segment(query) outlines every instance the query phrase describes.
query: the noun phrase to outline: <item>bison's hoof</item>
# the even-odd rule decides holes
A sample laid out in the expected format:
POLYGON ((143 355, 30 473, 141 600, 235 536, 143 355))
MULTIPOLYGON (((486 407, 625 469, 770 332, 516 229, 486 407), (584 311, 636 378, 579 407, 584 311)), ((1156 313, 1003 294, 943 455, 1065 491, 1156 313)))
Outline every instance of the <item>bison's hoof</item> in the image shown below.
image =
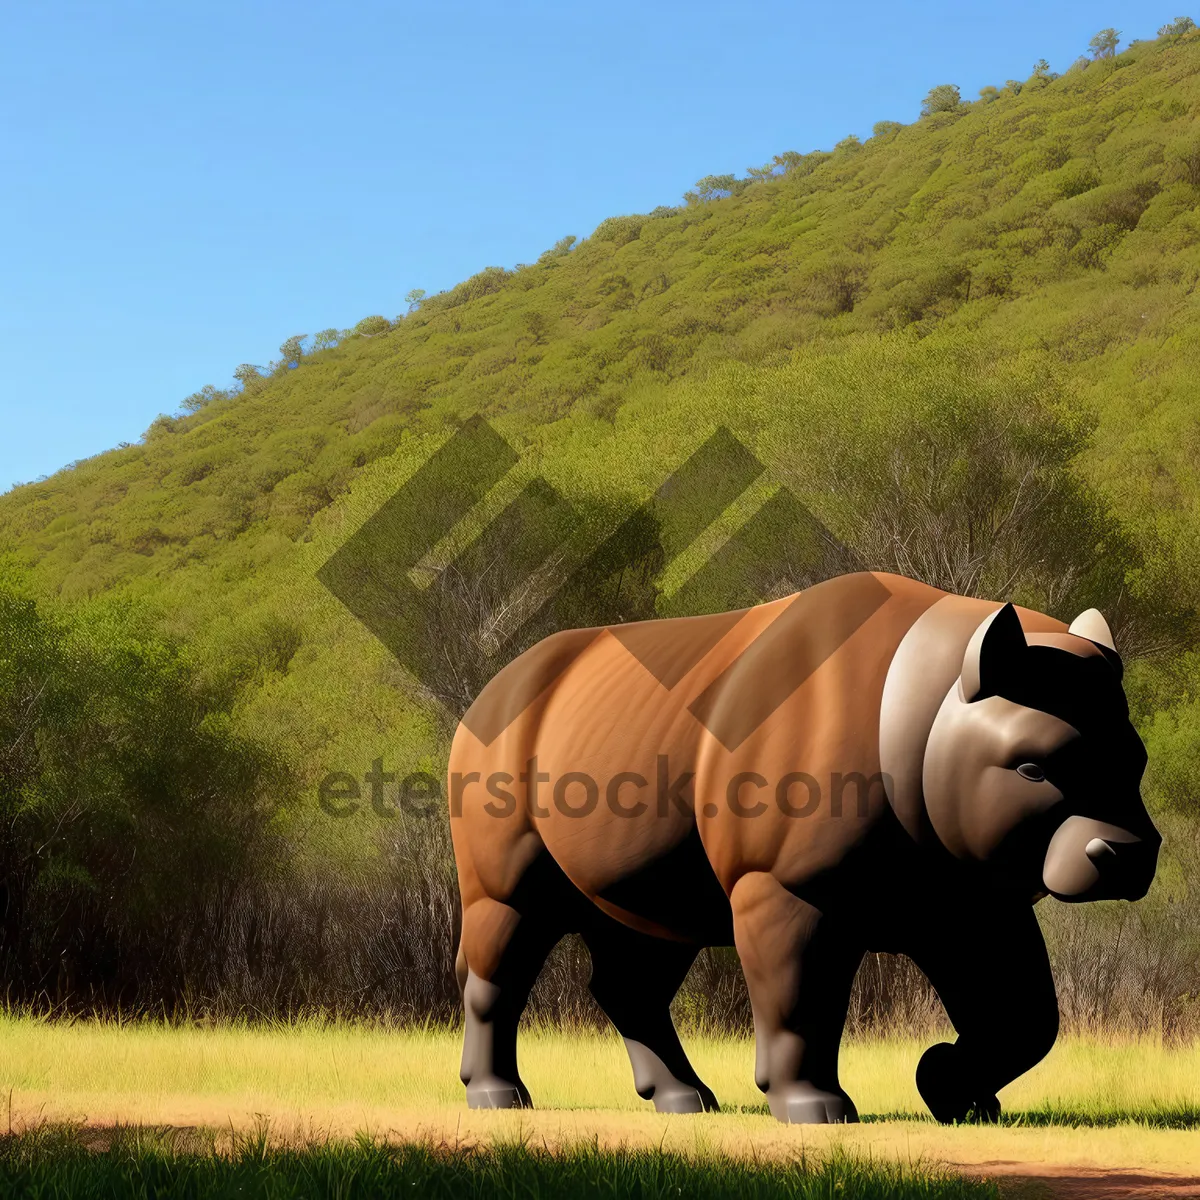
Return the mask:
POLYGON ((783 1123, 796 1124, 854 1123, 859 1120, 856 1108, 851 1100, 843 1094, 824 1091, 804 1082, 797 1082, 769 1090, 768 1097, 771 1113, 783 1123))
POLYGON ((497 1077, 491 1077, 472 1082, 468 1085, 466 1091, 468 1107, 472 1109, 497 1109, 532 1108, 528 1093, 524 1088, 497 1077))
POLYGON ((719 1105, 714 1096, 706 1087, 702 1090, 682 1084, 672 1088, 660 1088, 655 1090, 652 1098, 656 1112, 678 1114, 697 1113, 708 1111, 719 1111, 719 1105))
POLYGON ((993 1123, 999 1119, 1001 1108, 1000 1102, 994 1094, 986 1093, 963 1077, 959 1053, 954 1044, 940 1043, 926 1050, 918 1065, 916 1079, 918 1090, 936 1120, 944 1124, 976 1122, 993 1123))

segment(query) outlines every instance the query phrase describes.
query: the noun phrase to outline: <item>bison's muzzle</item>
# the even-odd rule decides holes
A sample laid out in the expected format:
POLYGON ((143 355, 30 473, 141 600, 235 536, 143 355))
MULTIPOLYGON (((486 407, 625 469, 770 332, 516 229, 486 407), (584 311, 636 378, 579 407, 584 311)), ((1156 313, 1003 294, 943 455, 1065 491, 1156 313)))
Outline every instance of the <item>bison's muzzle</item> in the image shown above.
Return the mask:
POLYGON ((1071 902, 1111 899, 1137 900, 1146 895, 1154 876, 1161 837, 1151 826, 1141 837, 1121 827, 1074 814, 1063 821, 1050 842, 1042 871, 1045 888, 1058 899, 1071 902))

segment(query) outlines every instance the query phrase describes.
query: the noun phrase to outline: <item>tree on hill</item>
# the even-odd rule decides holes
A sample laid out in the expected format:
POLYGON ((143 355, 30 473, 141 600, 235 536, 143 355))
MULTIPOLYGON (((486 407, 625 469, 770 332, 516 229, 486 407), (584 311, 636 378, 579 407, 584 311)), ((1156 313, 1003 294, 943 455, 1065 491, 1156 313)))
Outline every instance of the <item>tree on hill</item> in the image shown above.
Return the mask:
POLYGON ((708 175, 697 181, 694 192, 684 193, 689 203, 706 202, 731 196, 742 190, 748 181, 740 181, 732 174, 708 175))
POLYGON ((960 91, 957 85, 949 84, 938 85, 931 89, 923 101, 921 107, 921 117, 928 117, 936 113, 952 111, 956 110, 961 104, 961 98, 960 91))
POLYGON ((746 167, 746 177, 749 182, 755 183, 768 181, 776 177, 778 173, 775 162, 769 162, 760 167, 746 167))
POLYGON ((280 358, 278 364, 279 368, 288 369, 298 366, 300 361, 304 354, 303 343, 308 334, 290 336, 279 348, 280 358))
POLYGON ((315 334, 313 338, 313 352, 337 347, 341 337, 337 328, 328 328, 315 334))
POLYGON ((865 287, 868 273, 865 261, 861 256, 855 256, 842 250, 827 256, 817 256, 808 263, 805 281, 805 292, 812 300, 816 301, 827 314, 834 315, 852 312, 865 287))
POLYGON ((872 135, 876 137, 883 137, 890 136, 898 132, 905 127, 901 122, 889 120, 884 120, 875 123, 872 128, 872 135))
POLYGON ((746 180, 736 182, 739 190, 749 183, 766 181, 794 171, 803 165, 807 156, 791 150, 773 156, 771 161, 758 168, 750 167, 746 169, 746 180))
POLYGON ((533 338, 533 344, 538 345, 543 343, 547 334, 551 329, 553 323, 547 315, 540 310, 534 309, 524 315, 523 323, 527 332, 533 338))
POLYGON ((1090 39, 1088 46, 1095 60, 1107 59, 1115 56, 1121 33, 1114 28, 1110 27, 1101 30, 1090 39))
POLYGON ((200 410, 215 400, 228 398, 228 393, 218 389, 211 385, 205 385, 202 389, 191 394, 182 401, 180 406, 183 412, 190 414, 200 410))
POLYGON ((374 315, 363 318, 355 325, 352 332, 356 335, 367 336, 372 336, 390 331, 392 324, 387 318, 380 315, 374 315))
POLYGON ((234 370, 233 377, 241 386, 243 391, 251 392, 257 389, 265 382, 263 369, 255 364, 243 363, 234 370))
POLYGON ((985 103, 989 103, 1000 97, 1000 90, 994 86, 989 85, 980 89, 979 94, 979 99, 985 103))
POLYGON ((408 307, 408 312, 411 313, 419 310, 422 304, 427 297, 427 293, 425 289, 421 288, 412 288, 405 294, 404 299, 408 307))
POLYGON ((1159 28, 1157 36, 1161 38, 1176 38, 1193 30, 1197 27, 1193 19, 1187 16, 1179 16, 1173 21, 1159 28))
POLYGON ((537 260, 539 264, 545 264, 569 254, 579 239, 574 235, 568 235, 559 239, 549 248, 541 254, 537 260))

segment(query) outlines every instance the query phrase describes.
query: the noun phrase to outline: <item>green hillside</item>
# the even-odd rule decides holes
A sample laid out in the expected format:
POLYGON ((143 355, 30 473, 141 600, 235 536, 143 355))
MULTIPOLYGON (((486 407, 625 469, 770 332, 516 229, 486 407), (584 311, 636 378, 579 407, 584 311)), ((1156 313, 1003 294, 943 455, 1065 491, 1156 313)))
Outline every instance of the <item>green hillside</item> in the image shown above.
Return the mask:
MULTIPOLYGON (((241 736, 265 744, 288 764, 294 784, 278 798, 277 829, 296 833, 303 861, 365 862, 438 834, 403 822, 328 819, 316 809, 316 782, 329 771, 440 770, 446 746, 446 713, 316 579, 323 562, 469 417, 482 413, 521 458, 482 507, 495 513, 537 475, 600 523, 632 511, 720 425, 729 428, 768 468, 707 535, 711 551, 782 483, 862 561, 979 594, 1014 595, 1068 618, 1089 602, 1106 608, 1131 654, 1131 700, 1152 749, 1151 803, 1185 834, 1165 873, 1168 903, 1186 903, 1197 813, 1190 768, 1200 747, 1200 699, 1193 684, 1200 569, 1200 31, 1144 43, 1052 78, 1042 74, 905 126, 882 121, 871 138, 804 155, 788 153, 742 180, 710 176, 679 205, 607 220, 582 242, 564 238, 532 264, 487 269, 393 321, 377 318, 291 346, 272 368, 239 372, 245 388, 198 393, 180 415, 159 418, 138 444, 119 447, 0 497, 0 545, 11 586, 58 613, 99 606, 136 639, 152 628, 188 662, 207 706, 241 736)), ((671 563, 661 586, 668 594, 704 561, 705 545, 671 563)))

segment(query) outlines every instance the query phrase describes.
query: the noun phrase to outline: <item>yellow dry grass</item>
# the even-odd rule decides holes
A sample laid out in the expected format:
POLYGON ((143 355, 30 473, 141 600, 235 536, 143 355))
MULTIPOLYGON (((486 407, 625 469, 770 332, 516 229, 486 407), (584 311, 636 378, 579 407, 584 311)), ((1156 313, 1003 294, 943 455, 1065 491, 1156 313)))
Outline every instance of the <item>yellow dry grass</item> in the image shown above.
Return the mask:
MULTIPOLYGON (((944 1129, 928 1122, 911 1078, 923 1045, 908 1039, 850 1042, 843 1051, 843 1080, 864 1114, 890 1117, 849 1128, 782 1127, 767 1116, 752 1079, 753 1048, 747 1040, 694 1036, 686 1039, 692 1060, 723 1102, 722 1115, 661 1117, 635 1095, 621 1042, 615 1034, 530 1030, 522 1036, 522 1072, 539 1107, 534 1112, 468 1113, 457 1077, 458 1033, 441 1029, 399 1031, 357 1024, 174 1026, 158 1023, 54 1022, 0 1015, 0 1119, 20 1128, 45 1121, 251 1128, 267 1120, 276 1136, 287 1139, 366 1132, 387 1137, 423 1137, 467 1143, 524 1138, 554 1146, 583 1139, 606 1145, 652 1144, 694 1153, 777 1156, 837 1145, 858 1153, 1001 1170, 1025 1166, 1200 1173, 1200 1130, 1155 1129, 1130 1120, 1110 1128, 1054 1126, 944 1129)), ((1200 1045, 1169 1047, 1152 1040, 1064 1039, 1044 1063, 1001 1094, 1007 1111, 1054 1112, 1066 1121, 1200 1109, 1200 1045)))

